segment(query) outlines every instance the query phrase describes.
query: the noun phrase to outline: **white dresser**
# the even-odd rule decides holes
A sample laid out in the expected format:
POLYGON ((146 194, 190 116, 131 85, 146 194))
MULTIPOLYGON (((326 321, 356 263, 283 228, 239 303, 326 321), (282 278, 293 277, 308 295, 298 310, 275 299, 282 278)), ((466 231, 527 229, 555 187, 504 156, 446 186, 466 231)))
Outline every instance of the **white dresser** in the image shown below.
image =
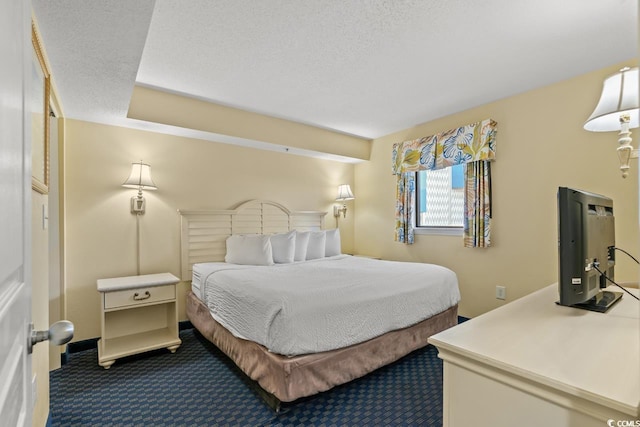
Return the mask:
POLYGON ((177 301, 176 286, 180 279, 169 273, 154 274, 102 279, 97 281, 97 289, 101 294, 101 338, 98 342, 98 364, 107 369, 119 358, 165 347, 174 353, 180 345, 177 315, 177 301))
MULTIPOLYGON (((439 349, 439 358, 444 360, 443 413, 444 425, 449 427, 468 426, 482 427, 509 426, 556 426, 602 427, 632 420, 634 427, 640 418, 640 303, 625 293, 621 300, 605 314, 556 305, 558 297, 557 285, 552 285, 431 337, 428 341, 439 349)), ((639 289, 628 289, 637 296, 639 289)))

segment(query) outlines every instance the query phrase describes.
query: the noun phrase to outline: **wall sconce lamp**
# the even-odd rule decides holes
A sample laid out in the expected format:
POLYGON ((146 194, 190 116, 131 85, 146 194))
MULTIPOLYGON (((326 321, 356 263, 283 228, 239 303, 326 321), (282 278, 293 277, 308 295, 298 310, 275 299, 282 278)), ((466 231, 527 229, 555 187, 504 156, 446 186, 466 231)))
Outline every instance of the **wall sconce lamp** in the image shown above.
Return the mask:
POLYGON ((600 99, 595 109, 584 125, 584 130, 597 132, 612 131, 619 131, 619 146, 617 150, 623 179, 628 176, 629 162, 631 158, 638 158, 638 150, 633 148, 630 128, 637 128, 639 124, 638 112, 639 108, 638 80, 639 76, 638 67, 631 68, 625 67, 615 74, 605 79, 600 99))
POLYGON ((342 206, 334 205, 334 217, 339 218, 341 212, 344 218, 346 218, 347 207, 345 202, 348 200, 353 200, 355 198, 348 184, 343 184, 338 187, 338 194, 336 200, 343 202, 342 206))
POLYGON ((156 190, 157 188, 151 177, 151 170, 150 165, 144 163, 141 161, 138 163, 132 163, 131 173, 127 179, 122 185, 124 187, 138 189, 138 195, 131 198, 131 213, 138 215, 141 215, 145 213, 145 200, 143 196, 143 190, 156 190))
POLYGON ((140 161, 139 163, 132 163, 131 172, 128 178, 122 185, 124 187, 138 189, 138 195, 131 198, 131 213, 136 214, 136 253, 137 257, 136 262, 137 274, 140 275, 140 267, 141 263, 140 256, 140 216, 145 213, 145 200, 143 196, 143 190, 156 190, 157 188, 151 177, 151 166, 140 161))

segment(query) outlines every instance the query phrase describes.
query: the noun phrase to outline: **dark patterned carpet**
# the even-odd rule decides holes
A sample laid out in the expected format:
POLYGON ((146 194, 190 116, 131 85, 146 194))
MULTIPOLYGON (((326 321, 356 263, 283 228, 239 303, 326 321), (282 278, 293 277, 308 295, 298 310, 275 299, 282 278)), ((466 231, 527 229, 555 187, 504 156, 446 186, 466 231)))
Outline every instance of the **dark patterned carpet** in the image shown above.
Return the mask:
POLYGON ((180 333, 183 344, 174 355, 165 350, 117 361, 108 371, 97 365, 97 351, 93 349, 71 354, 66 365, 50 374, 51 403, 50 422, 55 426, 442 426, 442 364, 435 347, 428 346, 411 354, 391 365, 382 368, 360 379, 320 394, 284 405, 278 415, 264 403, 248 384, 246 378, 226 356, 191 328, 180 333))

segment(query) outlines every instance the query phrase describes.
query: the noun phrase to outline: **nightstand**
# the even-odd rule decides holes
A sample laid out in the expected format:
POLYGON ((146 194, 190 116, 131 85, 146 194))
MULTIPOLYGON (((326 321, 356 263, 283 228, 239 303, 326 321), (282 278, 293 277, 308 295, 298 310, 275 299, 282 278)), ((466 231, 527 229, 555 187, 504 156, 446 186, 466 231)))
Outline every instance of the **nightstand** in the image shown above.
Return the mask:
POLYGON ((169 273, 122 277, 97 280, 97 289, 101 294, 101 338, 98 342, 98 364, 107 369, 119 358, 165 347, 174 354, 180 344, 177 316, 177 299, 176 286, 180 279, 169 273))

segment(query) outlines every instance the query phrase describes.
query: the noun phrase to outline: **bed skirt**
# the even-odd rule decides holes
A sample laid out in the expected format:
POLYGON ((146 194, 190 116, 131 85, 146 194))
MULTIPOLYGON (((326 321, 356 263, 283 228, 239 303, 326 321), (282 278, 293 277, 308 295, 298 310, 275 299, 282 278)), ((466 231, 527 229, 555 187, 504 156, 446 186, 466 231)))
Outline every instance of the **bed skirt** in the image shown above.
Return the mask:
POLYGON ((426 346, 430 336, 457 324, 457 305, 428 319, 407 328, 390 332, 362 343, 339 349, 318 353, 289 357, 269 352, 263 345, 235 337, 212 317, 208 308, 190 291, 186 303, 186 312, 189 319, 205 338, 210 341, 231 359, 247 375, 259 384, 262 389, 284 402, 290 402, 302 397, 309 396, 361 377, 374 370, 397 360, 413 351, 426 346))

